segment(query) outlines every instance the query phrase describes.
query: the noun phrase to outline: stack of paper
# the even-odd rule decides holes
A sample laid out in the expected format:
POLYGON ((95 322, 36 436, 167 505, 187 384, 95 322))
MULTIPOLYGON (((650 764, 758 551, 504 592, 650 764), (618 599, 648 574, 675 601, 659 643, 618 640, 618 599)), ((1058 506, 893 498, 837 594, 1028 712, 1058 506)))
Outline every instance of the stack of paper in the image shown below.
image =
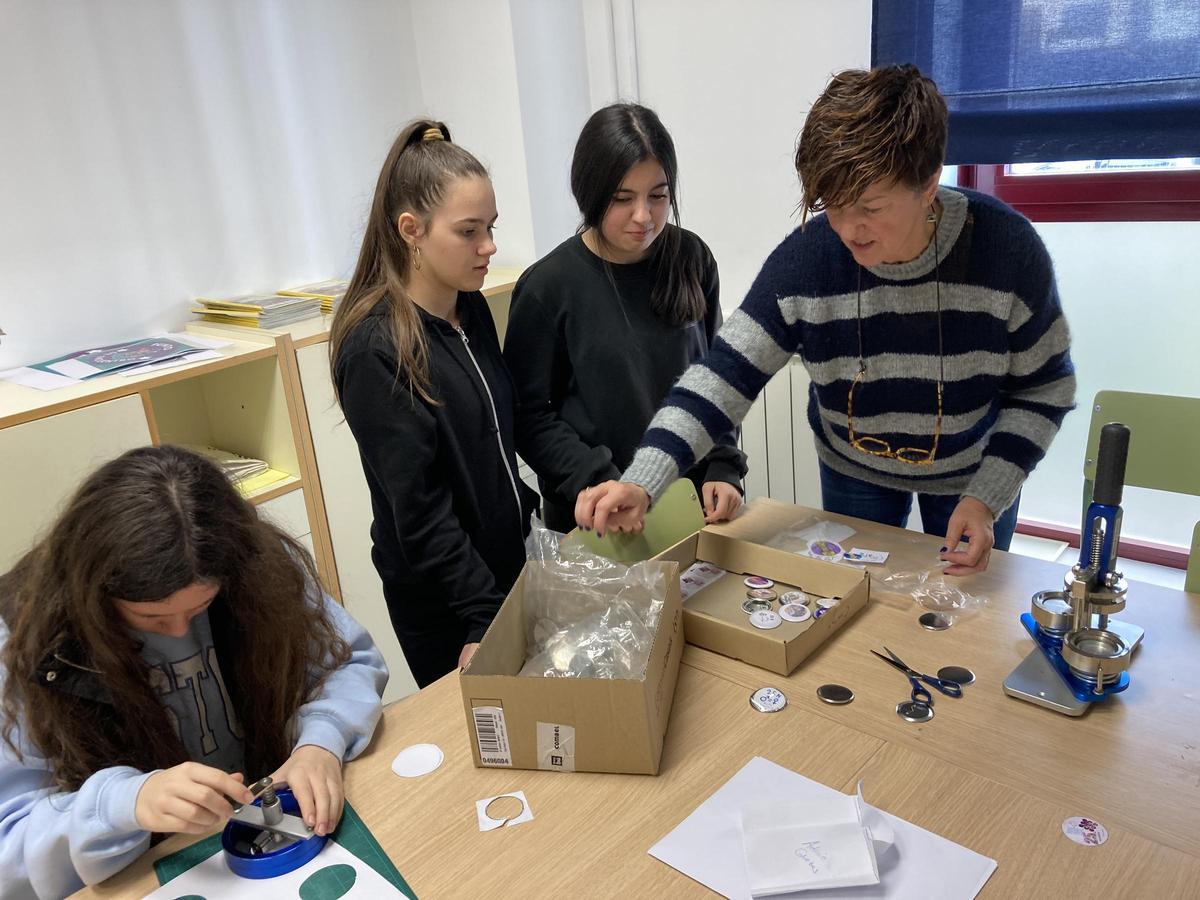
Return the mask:
POLYGON ((279 295, 295 297, 315 298, 320 300, 322 313, 328 315, 333 313, 337 305, 345 294, 349 285, 347 281, 329 280, 277 291, 279 295))
POLYGON ((262 460, 242 456, 232 452, 205 445, 190 445, 183 445, 191 451, 209 458, 218 465, 231 481, 237 482, 249 477, 260 474, 268 469, 267 463, 262 460))
POLYGON ((203 305, 192 309, 204 321, 241 327, 270 329, 277 328, 319 315, 322 301, 314 297, 292 297, 275 294, 252 294, 228 299, 196 298, 203 305))
POLYGON ((288 473, 271 469, 266 461, 247 457, 225 450, 206 445, 198 445, 184 444, 186 448, 213 461, 238 488, 244 494, 252 493, 268 485, 289 478, 288 473))

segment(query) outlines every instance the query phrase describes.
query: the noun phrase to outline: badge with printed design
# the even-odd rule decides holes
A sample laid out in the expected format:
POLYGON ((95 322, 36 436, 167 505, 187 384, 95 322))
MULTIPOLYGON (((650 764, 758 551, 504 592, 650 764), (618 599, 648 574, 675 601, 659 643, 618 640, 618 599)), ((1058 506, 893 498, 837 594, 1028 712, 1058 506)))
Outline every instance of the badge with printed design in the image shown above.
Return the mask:
POLYGON ((773 629, 777 627, 783 622, 779 615, 772 611, 760 610, 749 616, 750 624, 757 628, 765 630, 773 629))
POLYGON ((1062 824, 1062 832, 1075 843, 1086 846, 1100 846, 1108 840, 1108 830, 1101 824, 1085 817, 1076 816, 1065 819, 1062 824))

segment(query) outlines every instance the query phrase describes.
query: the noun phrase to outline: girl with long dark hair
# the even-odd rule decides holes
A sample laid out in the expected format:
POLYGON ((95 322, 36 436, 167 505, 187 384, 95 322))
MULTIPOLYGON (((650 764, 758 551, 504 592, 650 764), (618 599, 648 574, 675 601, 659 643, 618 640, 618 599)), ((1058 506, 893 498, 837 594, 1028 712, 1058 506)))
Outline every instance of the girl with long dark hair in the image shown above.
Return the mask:
MULTIPOLYGON (((630 462, 641 437, 663 397, 689 364, 706 356, 721 323, 717 266, 704 241, 678 225, 676 152, 670 136, 654 111, 634 103, 608 105, 590 117, 578 138, 571 169, 571 188, 583 218, 579 231, 524 273, 514 292, 504 353, 518 387, 518 450, 539 477, 545 522, 561 532, 573 528, 576 497, 583 488, 617 476, 630 462)), ((729 431, 685 473, 700 491, 709 523, 730 518, 741 503, 740 483, 746 472, 745 456, 737 449, 735 431, 729 431)))
POLYGON ((211 462, 178 447, 134 449, 101 467, 84 482, 53 526, 0 582, 0 884, 19 895, 64 896, 121 870, 148 847, 152 833, 204 833, 221 824, 248 795, 243 782, 268 775, 293 789, 305 821, 319 833, 332 832, 342 812, 342 763, 365 750, 378 720, 388 670, 366 631, 320 590, 312 559, 298 543, 261 518, 211 462))
POLYGON ((452 142, 445 123, 422 119, 409 124, 394 141, 380 174, 357 266, 333 323, 330 344, 332 375, 340 404, 357 442, 372 501, 373 560, 380 575, 392 624, 416 682, 421 688, 468 661, 522 567, 533 492, 518 479, 513 439, 513 388, 501 355, 493 319, 480 290, 496 247, 491 235, 497 215, 493 189, 485 168, 470 153, 452 142))

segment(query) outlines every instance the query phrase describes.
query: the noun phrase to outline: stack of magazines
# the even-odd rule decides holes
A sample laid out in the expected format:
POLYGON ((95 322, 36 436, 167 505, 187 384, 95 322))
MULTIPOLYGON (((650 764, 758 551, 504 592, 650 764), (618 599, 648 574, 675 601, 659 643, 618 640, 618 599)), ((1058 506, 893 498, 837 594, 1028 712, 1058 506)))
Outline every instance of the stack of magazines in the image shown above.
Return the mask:
POLYGON ((316 297, 283 296, 278 294, 252 294, 226 299, 196 298, 201 305, 191 310, 198 313, 203 321, 250 328, 276 329, 320 314, 322 300, 316 297))
POLYGON ((209 459, 219 467, 230 481, 244 493, 252 493, 274 483, 289 478, 287 473, 270 468, 267 462, 206 445, 185 444, 186 448, 209 459))
POLYGON ((277 291, 282 296, 315 298, 321 302, 321 312, 326 315, 332 314, 337 305, 345 294, 349 285, 347 281, 329 280, 277 291))

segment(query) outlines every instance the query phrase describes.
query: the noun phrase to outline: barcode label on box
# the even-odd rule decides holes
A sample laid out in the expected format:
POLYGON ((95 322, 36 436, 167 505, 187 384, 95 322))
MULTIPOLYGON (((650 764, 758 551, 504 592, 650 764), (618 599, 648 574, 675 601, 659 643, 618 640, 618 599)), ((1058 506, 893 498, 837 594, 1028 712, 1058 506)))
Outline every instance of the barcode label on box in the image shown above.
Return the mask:
POLYGON ((555 771, 575 772, 575 729, 571 726, 553 723, 547 723, 538 721, 537 726, 538 760, 539 769, 555 771))
POLYGON ((474 707, 472 711, 477 742, 481 764, 485 766, 500 767, 512 767, 511 751, 508 738, 503 709, 499 707, 474 707))

